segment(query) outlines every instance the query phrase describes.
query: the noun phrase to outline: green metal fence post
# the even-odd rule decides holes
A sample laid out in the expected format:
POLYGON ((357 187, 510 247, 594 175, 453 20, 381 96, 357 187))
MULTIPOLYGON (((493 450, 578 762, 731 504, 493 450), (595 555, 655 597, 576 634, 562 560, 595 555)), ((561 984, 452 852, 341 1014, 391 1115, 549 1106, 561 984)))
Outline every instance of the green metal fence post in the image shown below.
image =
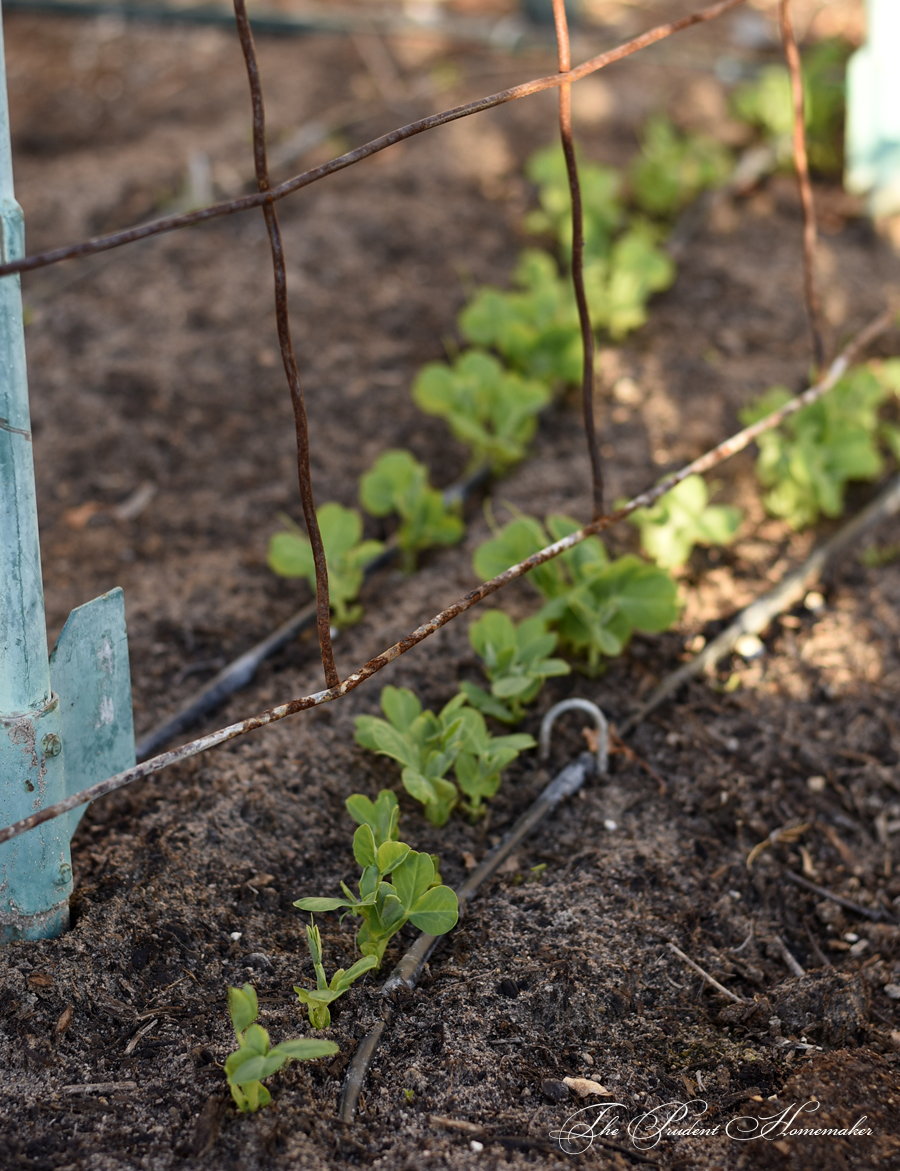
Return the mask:
MULTIPOLYGON (((135 763, 123 596, 119 589, 74 610, 48 663, 24 340, 23 316, 19 276, 0 279, 0 824, 8 824, 135 763)), ((68 901, 73 881, 69 840, 83 808, 67 818, 59 818, 0 847, 0 942, 56 936, 68 926, 68 901)), ((0 253, 4 262, 24 255, 24 219, 14 196, 2 24, 0 13, 0 253)))

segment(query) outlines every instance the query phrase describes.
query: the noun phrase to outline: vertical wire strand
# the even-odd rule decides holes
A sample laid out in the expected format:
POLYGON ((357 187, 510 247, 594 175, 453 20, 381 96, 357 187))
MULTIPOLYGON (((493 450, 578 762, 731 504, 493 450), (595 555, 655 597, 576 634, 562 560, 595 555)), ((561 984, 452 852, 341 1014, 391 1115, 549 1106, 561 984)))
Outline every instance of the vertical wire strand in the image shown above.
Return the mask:
MULTIPOLYGON (((583 353, 582 406, 583 420, 591 466, 592 484, 592 519, 596 520, 604 514, 604 492, 603 473, 594 420, 594 338, 585 291, 583 266, 584 250, 583 208, 573 136, 571 109, 571 83, 565 83, 559 87, 559 120, 561 140, 566 164, 572 207, 572 278, 578 311, 583 353)), ((571 68, 571 59, 568 26, 564 0, 553 0, 553 10, 558 48, 558 67, 560 73, 567 73, 571 68)))
MULTIPOLYGON (((282 238, 273 198, 262 204, 271 247, 274 278, 277 331, 294 413, 298 456, 298 475, 302 506, 315 566, 318 635, 326 684, 329 688, 339 685, 330 632, 330 608, 327 565, 315 508, 311 477, 308 421, 302 387, 291 337, 288 307, 286 271, 282 238)), ((244 0, 234 0, 235 17, 249 81, 253 114, 253 147, 257 185, 260 192, 269 192, 271 187, 267 160, 263 95, 255 47, 244 0)))
POLYGON ((785 57, 790 76, 793 108, 793 156, 803 214, 803 262, 805 298, 813 349, 813 356, 816 374, 823 368, 825 352, 821 322, 821 308, 815 280, 815 258, 817 239, 816 216, 809 174, 806 140, 803 84, 800 58, 792 23, 789 0, 780 0, 779 21, 785 57))

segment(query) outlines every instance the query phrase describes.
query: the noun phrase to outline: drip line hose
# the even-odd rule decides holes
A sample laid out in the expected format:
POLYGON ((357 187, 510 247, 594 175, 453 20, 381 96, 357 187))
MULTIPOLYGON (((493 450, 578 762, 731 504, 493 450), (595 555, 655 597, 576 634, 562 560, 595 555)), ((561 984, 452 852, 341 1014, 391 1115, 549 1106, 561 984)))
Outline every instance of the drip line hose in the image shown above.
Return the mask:
MULTIPOLYGON (((148 758, 169 741, 192 726, 201 718, 216 708, 227 698, 250 683, 261 663, 286 646, 304 630, 316 624, 316 602, 314 598, 268 636, 227 665, 177 711, 150 731, 137 742, 135 749, 137 762, 148 758)), ((468 477, 447 488, 442 494, 446 506, 463 502, 490 478, 490 468, 482 467, 468 477)), ((368 580, 378 571, 392 563, 398 552, 397 544, 393 543, 364 567, 364 581, 368 580)))
MULTIPOLYGON (((498 845, 488 853, 457 892, 460 918, 464 916, 467 906, 484 882, 491 877, 516 848, 562 800, 578 792, 587 779, 598 776, 597 756, 584 751, 551 781, 498 845)), ((357 1046, 345 1079, 339 1107, 339 1117, 346 1123, 353 1122, 364 1083, 377 1047, 393 1016, 394 1004, 388 1003, 378 1021, 357 1046)), ((381 988, 380 996, 390 999, 400 990, 413 991, 430 954, 442 939, 422 932, 394 968, 381 988)))

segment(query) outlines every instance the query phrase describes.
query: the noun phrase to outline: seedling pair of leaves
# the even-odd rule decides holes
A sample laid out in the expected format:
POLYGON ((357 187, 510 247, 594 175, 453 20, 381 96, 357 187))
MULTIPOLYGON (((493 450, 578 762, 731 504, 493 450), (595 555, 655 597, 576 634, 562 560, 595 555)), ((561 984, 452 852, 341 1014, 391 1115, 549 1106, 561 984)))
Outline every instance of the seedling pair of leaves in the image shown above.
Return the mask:
POLYGON ((469 637, 472 647, 483 660, 485 673, 491 684, 490 693, 468 681, 460 683, 460 689, 474 708, 504 723, 516 724, 524 717, 524 705, 533 702, 547 677, 569 674, 570 667, 564 660, 549 657, 556 646, 557 635, 547 630, 546 620, 539 616, 527 619, 517 625, 501 610, 490 610, 469 626, 469 637))
POLYGON ((347 991, 358 978, 379 964, 376 955, 366 955, 347 970, 337 969, 329 982, 324 970, 320 931, 313 921, 306 929, 308 947, 316 975, 316 990, 311 990, 298 986, 293 986, 299 1001, 307 1006, 310 1024, 317 1029, 326 1029, 331 1023, 330 1005, 347 991))
POLYGON ((233 1098, 239 1110, 245 1113, 254 1112, 271 1101, 271 1093, 260 1083, 290 1060, 308 1060, 337 1053, 339 1047, 331 1041, 308 1038, 290 1040, 271 1047, 269 1033, 255 1022, 258 1015, 258 998, 252 985, 246 983, 242 989, 228 987, 228 1005, 239 1048, 227 1058, 224 1067, 233 1098))
POLYGON ((428 469, 405 450, 389 450, 381 455, 372 468, 360 481, 360 502, 371 515, 382 517, 395 512, 401 519, 395 535, 405 569, 410 572, 414 567, 417 552, 433 546, 455 544, 463 535, 464 525, 457 508, 445 504, 442 494, 428 484, 428 469))
MULTIPOLYGON (((876 479, 884 463, 878 448, 878 409, 885 397, 885 387, 872 370, 864 367, 852 372, 819 400, 788 417, 781 426, 761 434, 757 440, 759 452, 756 468, 760 483, 769 490, 763 499, 768 512, 785 519, 798 530, 815 522, 821 514, 835 518, 843 513, 845 488, 848 481, 876 479)), ((784 405, 793 397, 785 387, 775 387, 740 415, 745 424, 753 423, 784 405)))
MULTIPOLYGON (((363 612, 361 606, 351 604, 357 597, 363 581, 365 566, 383 551, 383 543, 373 540, 362 540, 362 520, 358 512, 333 502, 322 506, 317 513, 329 578, 329 595, 334 626, 343 627, 358 621, 363 612)), ((309 538, 290 518, 282 516, 290 531, 276 534, 269 540, 268 565, 278 575, 289 578, 304 577, 313 593, 316 588, 315 566, 309 538)))
MULTIPOLYGON (((635 630, 654 632, 668 629, 678 616, 677 586, 666 571, 627 554, 611 563, 603 543, 592 536, 552 560, 530 571, 527 576, 547 600, 538 614, 558 631, 561 640, 586 658, 585 669, 595 675, 603 669, 602 658, 620 655, 635 630)), ((491 578, 553 542, 560 540, 581 528, 577 522, 566 516, 548 516, 546 529, 534 518, 520 516, 504 527, 496 537, 482 544, 475 553, 474 568, 480 578, 491 578)))
POLYGON ((533 738, 521 734, 498 737, 489 734, 481 712, 465 707, 467 695, 459 693, 437 714, 423 708, 417 697, 410 690, 385 687, 381 694, 381 705, 387 720, 369 716, 356 717, 356 740, 365 748, 398 761, 402 766, 402 783, 410 795, 423 804, 426 817, 435 825, 444 825, 460 799, 459 789, 465 796, 464 807, 473 817, 480 814, 483 800, 493 796, 499 787, 502 770, 514 760, 520 751, 534 746, 533 738), (453 766, 458 786, 445 777, 453 766))
POLYGON ((742 522, 743 516, 740 510, 734 507, 708 504, 709 493, 706 483, 700 475, 691 475, 659 499, 654 506, 637 510, 627 519, 640 529, 641 542, 644 552, 660 566, 668 569, 683 565, 688 559, 695 544, 711 546, 726 545, 734 538, 742 522))
POLYGON ((499 473, 524 458, 527 445, 533 436, 537 425, 537 413, 550 401, 550 392, 546 385, 506 370, 494 356, 473 349, 465 353, 450 367, 441 363, 431 363, 424 367, 413 386, 413 398, 424 412, 445 418, 454 435, 472 449, 471 470, 488 463, 494 473, 499 473))
POLYGON ((294 905, 303 910, 320 913, 343 909, 363 919, 363 924, 357 934, 357 943, 363 956, 375 958, 374 967, 380 967, 388 943, 407 921, 429 934, 440 935, 449 932, 458 920, 458 901, 455 892, 446 886, 434 884, 435 866, 429 854, 415 852, 405 843, 389 839, 377 845, 372 827, 368 823, 359 826, 353 838, 354 857, 362 869, 357 898, 343 882, 344 898, 307 898, 298 900, 294 905))

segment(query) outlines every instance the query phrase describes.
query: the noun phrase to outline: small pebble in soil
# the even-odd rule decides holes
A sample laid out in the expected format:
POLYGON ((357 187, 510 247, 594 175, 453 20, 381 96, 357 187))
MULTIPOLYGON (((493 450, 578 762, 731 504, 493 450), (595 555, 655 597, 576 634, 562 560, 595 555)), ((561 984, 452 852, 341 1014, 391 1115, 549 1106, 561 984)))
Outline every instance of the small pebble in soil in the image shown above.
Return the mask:
POLYGON ((618 827, 617 822, 612 819, 605 819, 603 824, 605 829, 610 832, 616 831, 618 827))
POLYGON ((229 938, 233 941, 238 942, 242 937, 242 932, 235 931, 230 933, 229 938))
POLYGON ((823 792, 826 786, 826 777, 817 775, 808 778, 806 783, 809 790, 813 792, 823 792))
POLYGON ((559 1102, 568 1098, 570 1094, 569 1087, 565 1085, 562 1081, 555 1079, 546 1079, 542 1081, 541 1087, 543 1095, 552 1101, 559 1102))
POLYGON ((470 1140, 470 1146, 471 1150, 476 1153, 484 1151, 484 1144, 476 1140, 470 1140))
POLYGON ((735 650, 740 656, 746 660, 751 660, 761 656, 765 651, 765 646, 758 636, 751 634, 744 634, 739 637, 735 644, 735 650))

